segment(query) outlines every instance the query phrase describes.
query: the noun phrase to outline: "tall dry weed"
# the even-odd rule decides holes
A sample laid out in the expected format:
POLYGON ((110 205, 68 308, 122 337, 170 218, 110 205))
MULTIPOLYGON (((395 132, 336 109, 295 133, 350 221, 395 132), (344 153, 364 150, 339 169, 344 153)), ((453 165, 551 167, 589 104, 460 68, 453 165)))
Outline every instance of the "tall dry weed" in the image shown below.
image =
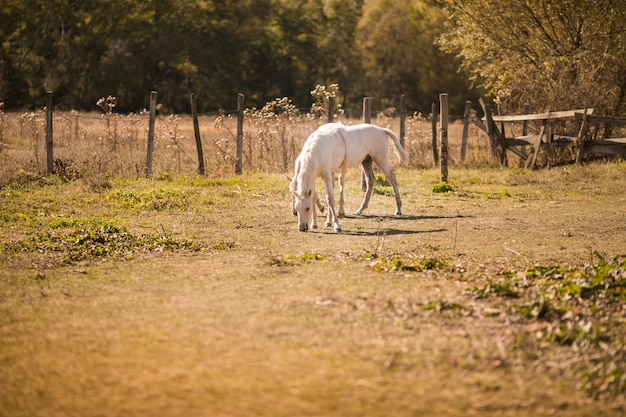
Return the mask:
MULTIPOLYGON (((55 166, 72 177, 99 178, 104 176, 134 178, 142 177, 145 172, 149 116, 147 111, 124 115, 115 113, 115 98, 110 96, 97 101, 101 113, 54 112, 54 147, 55 166)), ((279 98, 269 102, 260 109, 252 108, 244 111, 243 169, 253 172, 289 172, 307 137, 322 124, 326 122, 328 98, 336 94, 336 90, 318 87, 311 94, 317 102, 310 111, 301 111, 287 98, 279 98)), ((0 186, 27 178, 45 175, 45 114, 41 111, 23 113, 0 113, 0 186)), ((153 161, 153 174, 157 176, 180 175, 197 175, 198 164, 192 117, 187 115, 159 115, 156 119, 153 161)), ((218 115, 199 115, 199 121, 206 175, 210 177, 233 176, 235 169, 237 120, 234 114, 223 113, 218 115)), ((431 118, 416 112, 406 117, 405 132, 405 147, 409 157, 404 166, 411 168, 430 168, 435 166, 432 144, 431 118)), ((462 128, 459 122, 453 122, 448 135, 450 163, 474 167, 493 164, 486 135, 470 124, 466 161, 460 162, 460 139, 462 128)), ((388 109, 375 116, 373 123, 390 128, 399 134, 399 120, 395 109, 388 109)), ((346 125, 361 122, 345 118, 339 110, 334 117, 346 125)))

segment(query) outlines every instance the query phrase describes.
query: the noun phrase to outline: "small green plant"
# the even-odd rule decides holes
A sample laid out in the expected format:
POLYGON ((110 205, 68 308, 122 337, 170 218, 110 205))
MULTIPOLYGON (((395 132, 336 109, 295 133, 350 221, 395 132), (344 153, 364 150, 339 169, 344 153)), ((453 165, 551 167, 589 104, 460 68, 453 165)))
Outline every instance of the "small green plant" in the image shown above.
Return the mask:
POLYGON ((489 278, 484 286, 476 286, 467 291, 467 292, 476 296, 476 298, 486 298, 492 295, 511 298, 518 298, 519 294, 515 287, 514 283, 509 282, 505 281, 501 283, 497 283, 490 279, 489 278))
POLYGON ((427 303, 421 304, 420 308, 427 311, 432 311, 441 312, 450 310, 451 311, 458 311, 466 309, 461 305, 457 303, 449 302, 445 300, 436 300, 427 303))
POLYGON ((455 191, 454 187, 450 184, 447 182, 439 182, 441 183, 433 184, 431 187, 431 191, 434 193, 451 193, 455 191))
POLYGON ((378 272, 383 271, 412 271, 414 272, 427 270, 442 269, 448 267, 448 262, 434 258, 425 258, 412 262, 407 262, 398 257, 394 257, 390 259, 380 258, 372 258, 377 260, 372 265, 373 270, 378 272))
POLYGON ((391 185, 388 180, 385 176, 379 173, 376 173, 375 176, 375 184, 379 185, 380 186, 387 187, 391 186, 391 185))
POLYGON ((224 251, 233 249, 236 247, 236 243, 233 241, 222 241, 213 245, 213 249, 224 251))
POLYGON ((299 255, 281 255, 271 256, 269 259, 269 266, 290 266, 302 263, 310 263, 316 261, 325 261, 329 259, 325 256, 314 253, 306 253, 299 255))
POLYGON ((483 193, 482 195, 484 199, 495 199, 510 198, 511 194, 506 189, 499 192, 493 193, 483 193))

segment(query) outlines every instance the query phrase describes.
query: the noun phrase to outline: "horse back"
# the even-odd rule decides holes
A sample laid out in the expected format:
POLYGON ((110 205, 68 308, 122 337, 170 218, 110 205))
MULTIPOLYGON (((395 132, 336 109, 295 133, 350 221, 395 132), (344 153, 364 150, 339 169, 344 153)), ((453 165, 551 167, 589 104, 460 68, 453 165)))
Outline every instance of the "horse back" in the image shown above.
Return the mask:
POLYGON ((360 124, 346 127, 348 140, 346 160, 343 164, 347 167, 355 166, 359 164, 369 156, 377 162, 387 159, 388 151, 388 140, 384 129, 374 125, 366 124, 360 124))
POLYGON ((301 170, 309 171, 314 170, 314 175, 319 176, 328 171, 334 171, 341 165, 345 158, 347 140, 345 128, 342 124, 336 123, 321 125, 318 129, 309 136, 305 144, 299 157, 301 170))

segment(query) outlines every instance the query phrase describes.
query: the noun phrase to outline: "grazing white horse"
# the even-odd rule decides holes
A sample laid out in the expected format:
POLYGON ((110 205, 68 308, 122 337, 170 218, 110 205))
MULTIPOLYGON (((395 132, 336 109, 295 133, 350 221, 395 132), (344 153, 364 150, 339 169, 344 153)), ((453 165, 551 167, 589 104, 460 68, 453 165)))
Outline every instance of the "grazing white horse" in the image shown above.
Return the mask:
POLYGON ((339 209, 339 216, 345 215, 344 206, 343 187, 344 175, 348 168, 361 164, 366 175, 366 193, 360 208, 354 213, 359 216, 368 207, 374 184, 374 174, 372 166, 372 162, 376 163, 386 176, 393 189, 396 202, 396 215, 401 215, 401 201, 396 178, 388 159, 388 138, 392 140, 394 151, 400 163, 406 158, 406 154, 395 134, 389 129, 369 124, 360 124, 345 127, 348 139, 347 144, 346 157, 342 165, 342 171, 339 177, 340 190, 339 209))
POLYGON ((290 190, 293 196, 293 211, 298 217, 299 231, 307 231, 309 222, 313 215, 312 227, 316 226, 316 214, 314 204, 320 203, 316 196, 314 184, 317 177, 322 177, 326 185, 328 208, 326 226, 334 225, 334 231, 341 232, 338 217, 344 215, 344 198, 343 194, 345 173, 351 167, 361 164, 366 174, 366 194, 360 208, 355 212, 359 216, 368 206, 374 183, 374 176, 372 162, 376 162, 386 175, 394 190, 396 202, 396 214, 401 215, 401 201, 396 179, 388 160, 388 137, 393 141, 397 158, 401 161, 407 157, 397 138, 391 130, 368 124, 349 126, 331 123, 323 125, 310 135, 295 163, 295 176, 291 179, 290 190), (339 179, 340 195, 338 216, 335 208, 333 190, 333 172, 340 168, 339 179))
POLYGON ((293 197, 293 211, 298 217, 298 226, 300 231, 308 231, 309 223, 315 209, 316 194, 315 189, 315 179, 320 176, 326 184, 328 210, 326 226, 333 224, 335 232, 341 232, 335 208, 333 189, 333 172, 339 168, 344 160, 347 146, 347 136, 344 126, 340 124, 327 124, 321 126, 307 138, 302 150, 295 163, 295 171, 289 187, 293 197))

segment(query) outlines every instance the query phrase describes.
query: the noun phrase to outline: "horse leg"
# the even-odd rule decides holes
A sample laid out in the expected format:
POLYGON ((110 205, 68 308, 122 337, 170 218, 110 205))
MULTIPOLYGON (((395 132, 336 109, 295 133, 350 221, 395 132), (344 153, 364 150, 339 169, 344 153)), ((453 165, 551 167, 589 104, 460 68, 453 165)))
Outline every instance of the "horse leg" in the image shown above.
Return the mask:
POLYGON ((345 215, 344 202, 344 195, 345 173, 345 169, 342 167, 340 171, 338 179, 339 185, 339 191, 340 191, 338 216, 340 217, 344 217, 345 215))
POLYGON ((324 213, 324 207, 320 199, 318 198, 316 198, 316 204, 320 212, 320 213, 324 213))
POLYGON ((389 164, 386 162, 379 165, 381 169, 385 174, 390 184, 392 185, 396 202, 396 210, 395 215, 402 215, 401 210, 402 204, 395 174, 394 173, 389 164))
POLYGON ((338 217, 336 213, 333 189, 333 177, 332 172, 329 172, 325 175, 324 180, 326 185, 327 193, 327 201, 328 209, 326 226, 330 228, 331 224, 332 224, 336 232, 341 232, 341 228, 338 222, 338 217))
POLYGON ((360 208, 355 212, 356 216, 362 214, 369 204, 374 185, 374 175, 371 157, 368 156, 361 164, 366 186, 364 199, 362 203, 360 208))
POLYGON ((312 214, 311 229, 316 229, 317 227, 317 214, 316 205, 319 205, 319 199, 317 194, 314 190, 313 195, 312 214))

